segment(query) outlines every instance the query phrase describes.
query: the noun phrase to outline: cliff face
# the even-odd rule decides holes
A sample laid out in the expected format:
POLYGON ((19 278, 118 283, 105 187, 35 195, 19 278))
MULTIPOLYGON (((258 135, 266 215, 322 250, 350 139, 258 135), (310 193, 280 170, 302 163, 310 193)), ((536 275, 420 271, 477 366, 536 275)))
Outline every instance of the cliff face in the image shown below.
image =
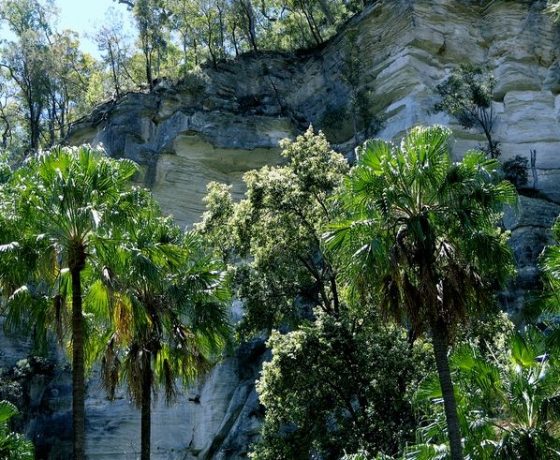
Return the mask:
MULTIPOLYGON (((310 123, 323 128, 340 150, 349 154, 360 136, 354 136, 351 97, 356 88, 370 91, 372 109, 385 121, 377 136, 395 140, 414 124, 448 123, 455 131, 455 152, 458 158, 469 148, 484 143, 479 132, 464 130, 444 114, 433 113, 432 106, 437 100, 434 89, 460 63, 487 65, 497 79, 493 107, 497 117, 493 136, 500 142, 504 160, 536 150, 537 192, 521 199, 519 209, 508 211, 504 222, 512 231, 512 241, 519 268, 519 278, 503 300, 513 312, 522 306, 524 293, 537 284, 536 258, 549 238, 548 230, 560 212, 560 66, 558 51, 560 32, 542 12, 545 1, 505 1, 480 2, 465 0, 387 0, 378 2, 348 23, 342 32, 321 49, 297 57, 278 54, 249 55, 204 71, 175 87, 163 82, 150 94, 128 94, 119 101, 105 104, 72 128, 69 143, 103 143, 110 155, 131 157, 142 165, 144 182, 151 187, 165 211, 173 213, 179 223, 189 226, 200 217, 206 184, 212 179, 230 183, 238 197, 242 194, 241 176, 245 170, 279 162, 278 141, 305 128, 310 123), (361 74, 353 89, 346 78, 349 53, 358 53, 361 74)), ((248 444, 256 438, 261 414, 253 384, 265 353, 262 342, 246 346, 220 366, 175 405, 167 409, 159 402, 154 412, 153 459, 245 458, 248 444)), ((88 391, 88 450, 90 458, 135 458, 130 452, 138 449, 139 415, 124 396, 114 403, 105 400, 93 376, 88 391)), ((49 399, 50 418, 42 419, 42 429, 70 408, 67 399, 53 399, 48 382, 43 397, 49 399)), ((19 344, 15 353, 0 357, 3 367, 24 354, 25 344, 19 344)))

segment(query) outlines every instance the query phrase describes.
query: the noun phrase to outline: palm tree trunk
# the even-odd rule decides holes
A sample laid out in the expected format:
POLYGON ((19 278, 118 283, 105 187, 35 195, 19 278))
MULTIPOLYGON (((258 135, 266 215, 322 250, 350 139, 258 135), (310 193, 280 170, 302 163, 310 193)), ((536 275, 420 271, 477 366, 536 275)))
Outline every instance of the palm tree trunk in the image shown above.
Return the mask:
POLYGON ((80 269, 71 269, 72 291, 72 393, 73 398, 72 405, 73 433, 73 456, 74 460, 81 460, 85 459, 85 379, 84 356, 84 330, 82 310, 82 297, 81 288, 80 269))
POLYGON ((143 367, 142 384, 141 416, 141 460, 150 460, 150 453, 151 447, 150 443, 151 431, 151 399, 152 381, 150 359, 150 353, 147 353, 146 361, 143 367))
POLYGON ((432 327, 433 346, 437 369, 444 402, 444 408, 446 417, 451 456, 451 460, 463 460, 461 437, 459 422, 456 403, 447 352, 448 352, 447 330, 443 321, 439 320, 432 327))

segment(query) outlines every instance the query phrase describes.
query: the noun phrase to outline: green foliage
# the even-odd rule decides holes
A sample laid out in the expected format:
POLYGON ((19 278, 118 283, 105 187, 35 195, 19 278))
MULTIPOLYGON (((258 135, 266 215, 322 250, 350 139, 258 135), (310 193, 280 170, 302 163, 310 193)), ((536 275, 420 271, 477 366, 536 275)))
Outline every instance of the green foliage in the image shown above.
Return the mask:
MULTIPOLYGON (((465 436, 465 452, 470 458, 485 459, 542 458, 560 458, 560 417, 558 395, 560 388, 559 373, 560 369, 556 351, 550 354, 545 335, 533 328, 529 328, 522 334, 510 334, 505 350, 494 350, 496 354, 482 356, 475 346, 464 344, 454 351, 451 360, 455 373, 456 390, 462 429, 465 436)), ((441 391, 435 378, 427 378, 416 395, 417 405, 425 415, 425 420, 418 432, 419 441, 423 443, 409 449, 407 458, 439 458, 434 453, 440 451, 445 459, 447 450, 440 447, 445 439, 445 427, 441 402, 441 391)))
POLYGON ((292 50, 320 45, 334 34, 339 26, 351 16, 362 9, 365 3, 360 1, 335 1, 315 0, 311 1, 291 0, 269 0, 256 2, 252 0, 115 0, 131 9, 136 16, 140 42, 146 56, 146 45, 149 41, 151 49, 163 52, 175 33, 178 37, 177 47, 182 51, 183 71, 189 70, 207 60, 216 66, 220 60, 248 51, 269 50, 292 50))
POLYGON ((560 17, 560 1, 556 0, 548 0, 547 3, 547 7, 546 11, 552 16, 555 21, 558 21, 560 17))
POLYGON ((383 120, 374 112, 374 102, 371 89, 367 87, 364 83, 367 79, 367 70, 360 55, 357 32, 352 30, 348 35, 348 41, 343 52, 343 60, 342 77, 350 89, 350 113, 352 120, 354 137, 358 138, 359 134, 364 134, 362 139, 369 138, 378 132, 382 128, 383 120))
POLYGON ((259 385, 260 398, 266 409, 262 441, 254 447, 253 458, 306 458, 319 452, 327 458, 338 458, 346 447, 353 450, 364 446, 376 452, 381 449, 394 452, 412 435, 414 420, 405 396, 408 389, 423 370, 412 361, 425 362, 425 351, 410 347, 401 330, 386 329, 380 326, 370 304, 354 301, 354 292, 343 288, 338 279, 339 262, 324 253, 321 235, 333 212, 329 199, 340 184, 349 168, 343 157, 332 151, 322 134, 315 135, 311 128, 292 142, 284 142, 282 155, 287 160, 282 166, 266 167, 246 174, 247 191, 244 199, 235 204, 226 185, 211 184, 206 201, 207 209, 197 229, 217 246, 223 259, 236 266, 231 268, 237 296, 244 301, 246 311, 239 333, 245 337, 287 325, 293 331, 283 335, 274 331, 269 341, 273 356, 272 362, 266 364, 259 385))
POLYGON ((132 400, 140 406, 143 399, 141 382, 144 371, 150 374, 153 388, 164 387, 168 403, 173 400, 177 392, 176 383, 179 378, 186 386, 208 370, 229 339, 229 324, 227 316, 229 293, 224 283, 221 265, 193 234, 183 234, 170 218, 162 217, 150 194, 144 193, 140 197, 142 212, 129 221, 127 238, 120 241, 119 247, 105 254, 97 269, 100 273, 99 280, 89 288, 86 299, 102 317, 112 317, 105 333, 100 336, 99 351, 102 355, 102 372, 106 389, 112 398, 120 379, 126 380, 132 400))
POLYGON ((0 401, 0 457, 4 460, 33 460, 34 456, 34 451, 32 443, 20 435, 9 431, 8 427, 8 423, 11 418, 18 414, 17 408, 12 404, 7 401, 0 401))
POLYGON ((159 77, 162 64, 166 59, 168 40, 168 31, 166 27, 169 14, 166 8, 166 2, 163 0, 135 0, 133 8, 133 13, 139 34, 139 45, 144 58, 145 70, 145 81, 150 88, 153 88, 155 78, 159 77))
POLYGON ((69 338, 69 310, 71 301, 70 268, 80 262, 75 256, 75 249, 80 248, 87 253, 87 257, 95 258, 99 249, 111 244, 115 229, 132 209, 127 209, 127 189, 136 170, 136 165, 128 160, 110 160, 102 151, 95 151, 86 146, 78 148, 59 148, 32 158, 22 167, 15 171, 12 178, 4 187, 3 240, 7 245, 3 255, 5 261, 14 265, 14 269, 7 271, 2 281, 7 295, 8 306, 7 327, 17 329, 28 327, 36 332, 38 345, 45 350, 46 329, 53 328, 61 342, 69 338), (121 204, 126 206, 118 210, 121 204))
POLYGON ((101 251, 107 248, 118 246, 121 224, 139 211, 131 200, 131 180, 137 170, 135 163, 128 160, 114 160, 107 158, 103 152, 84 146, 78 148, 57 148, 31 158, 15 172, 5 187, 3 204, 7 210, 4 235, 6 262, 16 262, 2 281, 2 288, 8 293, 6 326, 21 330, 27 324, 35 334, 35 342, 46 343, 48 329, 53 329, 61 342, 68 338, 72 357, 73 400, 72 405, 74 455, 78 458, 85 457, 85 371, 88 364, 86 346, 90 316, 85 314, 82 295, 89 261, 96 259, 101 251))
POLYGON ((492 301, 483 295, 492 295, 493 289, 511 273, 513 263, 506 236, 496 227, 503 204, 515 202, 516 194, 510 183, 498 180, 499 163, 476 151, 469 152, 460 163, 452 163, 448 141, 451 131, 438 126, 414 128, 398 146, 381 140, 368 141, 358 151, 358 162, 352 171, 339 198, 341 209, 339 221, 333 224, 327 238, 329 247, 348 262, 347 278, 365 294, 378 296, 384 310, 399 321, 406 318, 417 334, 431 327, 435 318, 441 318, 450 331, 472 309, 492 301))
POLYGON ((238 297, 245 301, 246 313, 241 331, 245 336, 285 324, 297 324, 307 314, 304 307, 318 306, 327 313, 334 313, 339 309, 340 301, 336 288, 335 273, 330 260, 322 254, 320 238, 323 226, 329 218, 327 199, 334 189, 339 185, 348 166, 344 158, 331 150, 323 134, 315 135, 311 128, 293 142, 284 142, 282 155, 286 160, 285 166, 267 167, 247 173, 244 178, 247 188, 245 198, 235 205, 226 186, 211 183, 206 201, 207 209, 197 229, 218 246, 222 255, 230 262, 240 262, 232 270, 238 297))
POLYGON ((540 266, 543 276, 544 291, 542 299, 538 306, 540 315, 539 319, 552 328, 554 332, 550 337, 557 347, 560 343, 560 335, 556 320, 560 307, 560 218, 558 218, 552 228, 552 241, 544 249, 540 259, 540 266))
POLYGON ((504 174, 504 178, 510 181, 518 190, 524 186, 528 184, 528 159, 524 157, 518 155, 514 158, 503 162, 502 166, 502 170, 504 174))
POLYGON ((365 298, 379 302, 381 309, 396 321, 408 324, 414 337, 428 330, 431 334, 439 381, 442 387, 452 460, 462 458, 461 436, 447 354, 455 329, 475 312, 493 307, 493 290, 502 283, 512 271, 513 261, 506 239, 497 226, 502 206, 515 201, 515 191, 508 181, 500 181, 497 172, 500 163, 476 151, 468 153, 460 163, 452 163, 449 145, 450 130, 437 126, 413 128, 403 139, 399 147, 381 140, 367 141, 358 152, 358 161, 339 196, 340 215, 326 237, 327 245, 348 265, 343 276, 365 298))
POLYGON ((463 127, 468 129, 476 127, 482 130, 487 140, 486 153, 493 158, 497 158, 500 154, 498 142, 493 140, 492 133, 495 117, 492 106, 492 95, 495 84, 495 78, 483 68, 470 65, 462 65, 457 69, 444 82, 438 85, 436 89, 442 100, 433 107, 438 111, 443 111, 456 118, 463 127))
POLYGON ((380 326, 375 316, 361 318, 345 312, 339 320, 320 312, 317 320, 285 335, 274 332, 267 343, 272 350, 272 360, 264 364, 262 375, 257 384, 260 400, 266 410, 262 440, 255 447, 252 455, 253 459, 304 459, 316 454, 325 459, 339 459, 345 452, 366 448, 370 452, 396 453, 412 438, 416 421, 410 404, 405 395, 415 387, 426 371, 427 351, 421 347, 411 347, 402 331, 380 326))
POLYGON ((51 147, 66 134, 67 127, 74 117, 81 115, 80 111, 88 108, 84 97, 90 76, 94 70, 93 59, 79 50, 78 33, 66 30, 62 32, 55 31, 53 25, 57 14, 51 2, 39 0, 5 0, 0 6, 0 21, 9 28, 13 38, 3 41, 0 59, 1 77, 6 83, 3 93, 4 99, 0 116, 5 126, 3 143, 5 147, 18 145, 18 137, 22 137, 25 141, 24 147, 27 153, 34 151, 41 147, 51 147), (26 136, 20 136, 23 129, 26 136))
POLYGON ((208 369, 228 340, 230 332, 226 309, 229 299, 221 265, 196 234, 182 234, 171 218, 163 218, 150 192, 130 185, 138 167, 130 160, 113 160, 87 146, 70 149, 58 148, 31 158, 13 173, 6 168, 6 180, 1 187, 0 251, 1 283, 7 310, 6 327, 14 329, 28 329, 35 332, 37 341, 44 345, 47 341, 47 330, 53 329, 62 344, 65 340, 72 354, 74 446, 77 457, 83 456, 83 422, 84 370, 101 357, 103 380, 112 396, 120 379, 125 378, 133 400, 149 410, 151 391, 158 385, 164 387, 168 401, 175 395, 177 378, 189 384, 202 372, 208 369))
POLYGON ((117 99, 125 92, 137 86, 137 83, 132 79, 131 72, 132 50, 128 38, 124 32, 124 24, 122 16, 115 8, 111 8, 107 12, 104 23, 98 30, 94 37, 96 43, 101 55, 101 66, 103 70, 96 73, 88 80, 88 95, 91 103, 99 102, 109 97, 112 91, 117 99), (106 87, 108 82, 111 82, 110 89, 106 87))

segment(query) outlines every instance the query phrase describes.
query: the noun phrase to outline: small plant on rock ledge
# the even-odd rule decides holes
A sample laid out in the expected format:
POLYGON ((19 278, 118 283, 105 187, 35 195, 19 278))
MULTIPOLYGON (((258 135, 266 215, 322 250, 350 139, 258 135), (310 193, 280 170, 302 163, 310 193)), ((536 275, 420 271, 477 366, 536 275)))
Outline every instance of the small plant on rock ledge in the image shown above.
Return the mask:
POLYGON ((522 156, 518 155, 513 158, 502 163, 502 169, 505 179, 511 182, 518 190, 526 186, 528 182, 528 159, 522 156))
POLYGON ((435 88, 441 97, 441 101, 433 106, 435 110, 445 112, 457 119, 462 126, 467 129, 478 127, 482 129, 488 144, 482 149, 492 158, 497 158, 501 154, 498 142, 492 138, 492 133, 495 117, 492 106, 492 95, 495 84, 495 78, 483 68, 468 64, 461 66, 456 70, 442 83, 435 88))
POLYGON ((364 139, 373 136, 382 128, 383 120, 373 109, 374 103, 373 91, 363 84, 364 76, 367 76, 367 68, 362 58, 361 51, 358 44, 358 36, 356 30, 352 30, 349 34, 349 40, 345 47, 342 60, 343 66, 341 72, 342 80, 349 86, 350 92, 350 109, 352 120, 354 135, 358 141, 360 135, 364 135, 364 139))

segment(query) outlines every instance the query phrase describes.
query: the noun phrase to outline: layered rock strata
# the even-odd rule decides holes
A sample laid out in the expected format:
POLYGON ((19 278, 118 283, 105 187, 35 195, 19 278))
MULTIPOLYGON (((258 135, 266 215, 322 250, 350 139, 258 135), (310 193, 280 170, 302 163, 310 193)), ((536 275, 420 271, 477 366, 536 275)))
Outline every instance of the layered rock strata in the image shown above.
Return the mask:
MULTIPOLYGON (((340 34, 319 49, 298 55, 271 53, 243 56, 235 61, 220 63, 217 68, 206 68, 175 86, 162 82, 151 94, 131 94, 97 108, 91 115, 75 124, 68 138, 69 143, 102 143, 111 155, 132 158, 142 166, 142 181, 151 188, 165 211, 173 214, 179 223, 189 225, 199 219, 206 185, 211 179, 230 183, 237 197, 243 193, 241 178, 244 171, 280 161, 278 140, 296 135, 310 123, 324 130, 340 150, 351 155, 354 145, 366 135, 354 132, 351 93, 357 89, 369 91, 372 109, 384 122, 377 136, 396 140, 414 124, 444 123, 454 128, 456 157, 485 141, 477 130, 464 130, 450 116, 432 111, 437 98, 434 88, 458 65, 465 63, 487 66, 496 78, 493 108, 496 115, 494 137, 500 142, 504 160, 536 151, 535 177, 530 177, 531 192, 521 198, 517 209, 509 210, 504 221, 512 233, 512 242, 519 267, 519 278, 506 298, 510 310, 520 310, 525 293, 536 286, 538 271, 536 264, 539 253, 550 238, 549 228, 560 211, 560 94, 559 30, 543 12, 544 1, 380 0, 346 24, 340 34), (347 78, 349 53, 357 51, 360 62, 359 88, 351 88, 347 78)), ((256 438, 261 412, 253 385, 265 352, 262 343, 248 345, 213 371, 203 382, 188 391, 177 404, 167 409, 159 401, 154 410, 153 459, 245 459, 249 443, 256 438)), ((138 414, 123 394, 115 403, 105 400, 94 377, 88 387, 88 457, 111 460, 134 458, 138 448, 138 414)), ((65 398, 52 411, 52 419, 70 408, 65 398)), ((1 357, 3 367, 11 360, 1 357)), ((362 125, 367 127, 371 120, 362 120, 362 125)))

